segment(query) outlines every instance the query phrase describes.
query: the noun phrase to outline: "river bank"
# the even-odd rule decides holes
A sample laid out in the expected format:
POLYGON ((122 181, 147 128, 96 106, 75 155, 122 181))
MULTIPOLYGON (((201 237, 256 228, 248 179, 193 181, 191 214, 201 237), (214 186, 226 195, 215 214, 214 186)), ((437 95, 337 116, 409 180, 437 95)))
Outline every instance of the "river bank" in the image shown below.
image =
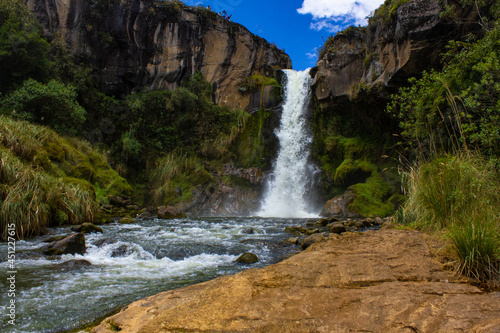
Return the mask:
POLYGON ((425 234, 416 231, 385 229, 360 233, 332 234, 327 240, 310 246, 307 250, 280 263, 263 268, 247 270, 232 276, 224 276, 211 281, 158 294, 131 304, 117 314, 106 319, 90 332, 96 333, 121 332, 236 332, 350 332, 354 331, 379 332, 496 332, 500 329, 500 292, 486 293, 449 271, 450 264, 441 243, 425 234))

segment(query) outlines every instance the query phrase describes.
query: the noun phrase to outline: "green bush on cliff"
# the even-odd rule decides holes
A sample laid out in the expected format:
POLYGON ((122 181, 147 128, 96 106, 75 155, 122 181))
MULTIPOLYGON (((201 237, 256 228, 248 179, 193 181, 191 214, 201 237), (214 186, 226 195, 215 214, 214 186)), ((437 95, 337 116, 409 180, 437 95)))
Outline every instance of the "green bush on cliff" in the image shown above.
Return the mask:
POLYGON ((485 37, 477 42, 451 42, 449 51, 444 58, 446 62, 444 68, 440 71, 434 71, 424 72, 421 79, 410 81, 411 86, 407 88, 402 88, 398 94, 393 96, 393 101, 387 110, 400 119, 401 123, 402 133, 409 147, 416 147, 424 154, 428 154, 436 148, 449 151, 453 150, 457 151, 463 145, 470 148, 475 147, 490 156, 500 156, 500 95, 500 45, 498 41, 500 37, 500 25, 497 23, 494 29, 487 32, 485 37))
POLYGON ((76 102, 77 94, 75 90, 72 86, 68 85, 52 80, 45 85, 29 78, 20 88, 9 95, 1 101, 2 113, 8 114, 17 119, 24 120, 50 126, 60 133, 65 134, 73 135, 77 134, 85 120, 85 110, 76 102))

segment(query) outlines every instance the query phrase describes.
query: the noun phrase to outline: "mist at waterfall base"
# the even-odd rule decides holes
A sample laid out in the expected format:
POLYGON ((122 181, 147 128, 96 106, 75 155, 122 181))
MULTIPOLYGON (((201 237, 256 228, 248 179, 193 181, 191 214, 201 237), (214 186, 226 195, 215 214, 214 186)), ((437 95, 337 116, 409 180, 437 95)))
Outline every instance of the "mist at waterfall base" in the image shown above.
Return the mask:
MULTIPOLYGON (((102 226, 104 233, 86 235, 87 252, 83 255, 66 255, 50 257, 44 256, 34 250, 46 244, 43 240, 52 235, 65 235, 73 233, 68 227, 49 230, 49 235, 16 242, 16 327, 9 324, 7 315, 9 300, 6 292, 2 292, 0 298, 0 310, 3 314, 0 323, 0 332, 33 333, 55 333, 84 327, 139 299, 162 292, 210 280, 223 275, 234 274, 245 269, 263 267, 280 261, 298 251, 298 247, 281 243, 291 235, 284 232, 285 227, 302 223, 294 219, 232 218, 192 218, 169 220, 138 220, 134 223, 125 225, 117 223, 102 226), (238 256, 246 252, 252 252, 258 256, 260 262, 250 265, 235 263, 238 256), (87 260, 90 264, 71 267, 64 264, 71 260, 87 260)), ((2 291, 8 290, 8 280, 7 243, 0 243, 0 287, 2 291)))
POLYGON ((309 73, 310 69, 299 72, 291 70, 283 70, 286 76, 285 97, 280 126, 276 133, 280 146, 279 150, 260 210, 256 215, 263 217, 279 217, 286 218, 293 217, 300 218, 317 217, 318 213, 313 211, 314 204, 309 199, 313 190, 315 168, 310 159, 310 149, 312 142, 312 136, 309 129, 307 116, 310 100, 310 88, 311 78, 309 73))

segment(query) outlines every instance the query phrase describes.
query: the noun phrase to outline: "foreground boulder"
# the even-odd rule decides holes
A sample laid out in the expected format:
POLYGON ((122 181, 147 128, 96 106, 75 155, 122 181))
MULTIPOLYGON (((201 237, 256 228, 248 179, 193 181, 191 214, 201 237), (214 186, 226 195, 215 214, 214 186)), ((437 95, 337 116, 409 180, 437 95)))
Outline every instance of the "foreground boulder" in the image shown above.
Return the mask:
POLYGON ((163 219, 170 219, 181 218, 185 217, 185 213, 184 215, 180 210, 175 207, 171 206, 162 206, 158 207, 158 218, 163 219))
POLYGON ((52 242, 45 246, 41 249, 44 254, 49 255, 55 255, 70 254, 74 255, 77 254, 84 255, 86 251, 85 236, 81 233, 77 233, 70 235, 61 240, 52 242))
POLYGON ((425 332, 500 332, 500 293, 484 293, 479 288, 463 282, 450 271, 446 271, 436 257, 441 244, 435 244, 431 238, 415 231, 388 229, 363 233, 349 233, 331 238, 280 263, 259 269, 248 270, 232 276, 224 276, 208 282, 158 294, 133 303, 117 314, 102 321, 100 325, 92 329, 92 333, 112 333, 118 330, 122 333, 145 332, 425 332))

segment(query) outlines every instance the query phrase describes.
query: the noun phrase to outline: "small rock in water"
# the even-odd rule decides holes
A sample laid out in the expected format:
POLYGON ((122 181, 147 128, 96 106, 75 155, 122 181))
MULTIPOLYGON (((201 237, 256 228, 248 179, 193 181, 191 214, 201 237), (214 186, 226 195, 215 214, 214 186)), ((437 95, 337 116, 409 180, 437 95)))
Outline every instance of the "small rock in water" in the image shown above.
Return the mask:
POLYGON ((77 233, 70 235, 61 240, 53 242, 41 248, 42 252, 47 255, 76 254, 83 255, 86 251, 85 238, 82 233, 77 233))
POLYGON ((120 219, 118 222, 121 224, 131 224, 136 222, 136 220, 132 218, 128 217, 127 217, 120 219))
POLYGON ((294 245, 298 245, 299 241, 298 238, 294 237, 290 237, 288 238, 283 242, 285 243, 294 245))
POLYGON ((122 244, 117 248, 113 250, 110 256, 114 258, 117 257, 124 257, 130 253, 129 251, 129 247, 125 244, 122 244))
POLYGON ((96 232, 97 233, 103 233, 103 229, 91 223, 87 222, 83 223, 83 224, 75 226, 71 228, 72 231, 84 233, 84 234, 96 232))
POLYGON ((343 233, 347 231, 345 227, 342 223, 334 223, 331 228, 330 231, 332 233, 339 234, 343 233))
POLYGON ((239 258, 236 259, 236 262, 241 263, 252 264, 258 262, 259 260, 257 256, 255 254, 247 252, 247 253, 242 254, 239 258))
POLYGON ((48 243, 50 243, 64 239, 64 238, 68 236, 66 235, 54 235, 56 236, 52 236, 44 240, 43 241, 43 242, 48 243))
POLYGON ((181 218, 185 217, 185 213, 184 215, 180 210, 175 207, 171 206, 162 206, 158 207, 158 218, 163 219, 172 219, 181 218))
POLYGON ((151 213, 146 211, 142 213, 137 215, 138 220, 139 219, 146 220, 153 220, 153 217, 151 213))
POLYGON ((255 232, 256 231, 252 228, 248 228, 244 229, 240 232, 243 234, 254 234, 255 232))
POLYGON ((306 238, 302 243, 301 248, 304 250, 314 243, 317 243, 322 241, 325 239, 322 234, 316 233, 306 238))

